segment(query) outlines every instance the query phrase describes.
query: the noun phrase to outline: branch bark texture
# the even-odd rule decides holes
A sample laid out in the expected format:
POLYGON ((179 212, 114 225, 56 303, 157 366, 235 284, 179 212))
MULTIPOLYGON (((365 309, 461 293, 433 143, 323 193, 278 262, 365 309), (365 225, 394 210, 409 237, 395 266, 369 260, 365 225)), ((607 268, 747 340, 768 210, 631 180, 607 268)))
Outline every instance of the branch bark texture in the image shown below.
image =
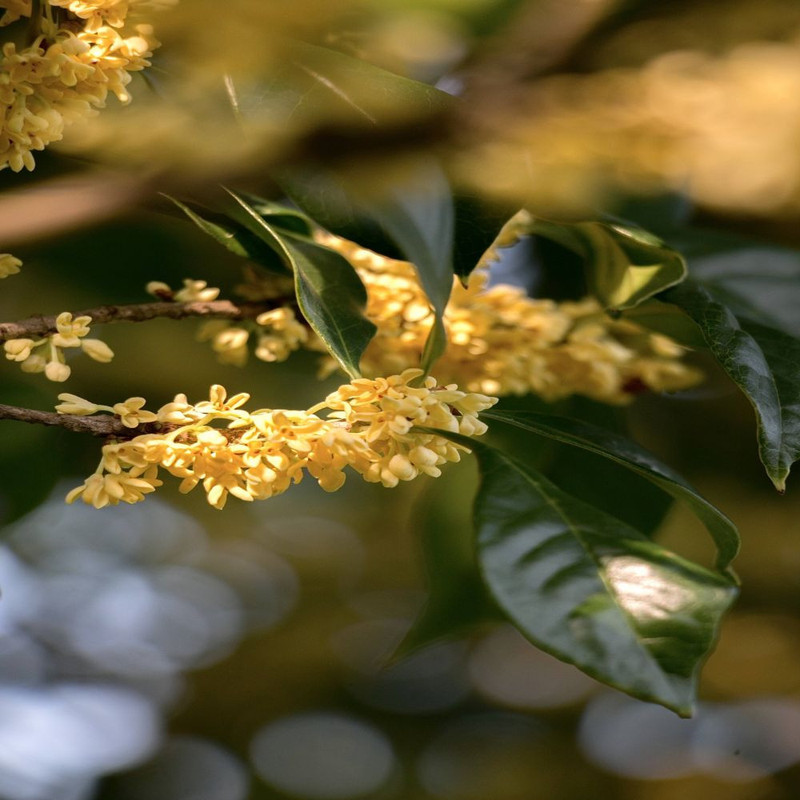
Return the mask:
MULTIPOLYGON (((272 307, 272 303, 244 303, 236 304, 226 300, 184 303, 168 302, 155 302, 127 305, 107 305, 72 313, 73 317, 84 316, 90 317, 93 323, 100 324, 115 322, 141 322, 159 318, 178 320, 190 317, 198 317, 232 319, 254 318, 264 311, 272 307)), ((56 332, 56 315, 37 315, 16 322, 0 323, 0 342, 18 338, 38 338, 56 332)))

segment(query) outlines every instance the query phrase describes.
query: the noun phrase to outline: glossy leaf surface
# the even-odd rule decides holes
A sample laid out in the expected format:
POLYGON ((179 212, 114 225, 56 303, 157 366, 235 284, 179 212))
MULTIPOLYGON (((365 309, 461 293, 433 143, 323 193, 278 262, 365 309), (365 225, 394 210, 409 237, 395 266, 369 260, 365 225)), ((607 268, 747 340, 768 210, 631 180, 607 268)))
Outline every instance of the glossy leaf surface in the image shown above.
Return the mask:
POLYGON ((481 417, 515 426, 530 433, 546 437, 597 455, 621 465, 657 486, 672 497, 685 503, 704 524, 715 541, 718 550, 717 569, 725 570, 737 554, 739 546, 739 536, 736 528, 730 520, 703 497, 677 473, 631 440, 615 432, 574 419, 532 412, 513 412, 485 411, 481 417))
POLYGON ((686 275, 686 265, 681 255, 648 232, 632 226, 594 221, 568 223, 534 219, 530 228, 532 233, 550 238, 584 258, 588 289, 606 309, 620 310, 634 307, 657 293, 682 281, 686 275))
POLYGON ((664 299, 680 308, 694 320, 701 330, 708 347, 722 367, 750 401, 756 413, 759 454, 768 475, 778 490, 783 491, 792 465, 800 456, 800 418, 796 399, 800 384, 797 364, 790 357, 800 349, 800 344, 789 335, 756 323, 743 323, 725 304, 716 299, 709 290, 696 281, 687 281, 665 293, 664 299), (769 351, 768 357, 759 339, 769 351))
POLYGON ((634 696, 661 704, 686 717, 692 712, 699 669, 716 640, 720 619, 737 594, 731 579, 694 564, 662 548, 622 522, 564 493, 539 473, 487 445, 453 434, 447 437, 470 447, 478 458, 483 479, 475 504, 476 542, 479 563, 487 588, 506 615, 534 644, 600 680, 634 696))

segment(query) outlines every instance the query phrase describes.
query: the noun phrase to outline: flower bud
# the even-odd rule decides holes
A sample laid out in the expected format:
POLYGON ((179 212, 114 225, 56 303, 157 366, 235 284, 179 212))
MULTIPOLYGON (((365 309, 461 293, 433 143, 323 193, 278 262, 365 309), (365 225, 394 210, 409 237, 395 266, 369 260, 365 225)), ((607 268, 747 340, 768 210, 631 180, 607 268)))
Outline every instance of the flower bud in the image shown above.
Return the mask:
POLYGON ((80 344, 83 351, 91 358, 96 361, 103 363, 108 363, 113 359, 114 354, 110 347, 104 342, 98 339, 83 339, 80 344))

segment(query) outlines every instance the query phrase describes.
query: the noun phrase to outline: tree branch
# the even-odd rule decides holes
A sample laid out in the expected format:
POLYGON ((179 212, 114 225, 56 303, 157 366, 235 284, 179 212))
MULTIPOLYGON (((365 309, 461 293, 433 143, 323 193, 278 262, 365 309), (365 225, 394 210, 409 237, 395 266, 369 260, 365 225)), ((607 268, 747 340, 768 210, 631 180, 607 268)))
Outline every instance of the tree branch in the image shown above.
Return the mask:
POLYGON ((115 416, 80 416, 41 411, 2 404, 0 404, 0 420, 5 419, 49 426, 58 426, 74 432, 85 433, 100 437, 131 438, 144 433, 162 432, 170 427, 154 423, 147 423, 134 428, 128 428, 115 416))
MULTIPOLYGON (((114 322, 140 322, 158 318, 178 320, 189 317, 200 317, 230 319, 236 320, 255 317, 274 306, 274 302, 252 302, 236 304, 227 300, 184 303, 168 302, 155 302, 127 305, 107 305, 73 313, 73 317, 89 316, 93 323, 102 324, 114 322)), ((0 342, 11 339, 40 337, 57 332, 55 315, 37 315, 17 322, 0 323, 0 342)))

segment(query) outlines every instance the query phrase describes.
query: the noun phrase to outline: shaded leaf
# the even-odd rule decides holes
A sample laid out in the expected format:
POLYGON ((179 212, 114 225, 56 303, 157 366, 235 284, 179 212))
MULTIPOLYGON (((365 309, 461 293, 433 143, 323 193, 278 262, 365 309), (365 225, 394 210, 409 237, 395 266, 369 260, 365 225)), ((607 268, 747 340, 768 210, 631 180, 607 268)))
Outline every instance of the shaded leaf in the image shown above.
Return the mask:
POLYGON ((698 257, 689 256, 692 276, 710 290, 717 299, 723 302, 739 317, 747 317, 761 322, 772 327, 777 327, 794 336, 800 336, 800 315, 796 312, 800 305, 800 253, 784 248, 757 246, 751 242, 734 250, 713 253, 698 257))
POLYGON ((253 233, 273 249, 294 272, 296 294, 301 312, 351 379, 359 376, 359 360, 375 331, 375 326, 363 316, 366 300, 366 290, 349 262, 339 254, 310 240, 274 226, 242 197, 233 192, 229 192, 243 212, 243 221, 253 233))
POLYGON ((653 235, 639 228, 622 224, 587 221, 570 223, 533 219, 530 228, 532 233, 550 238, 584 258, 588 289, 606 309, 615 310, 631 308, 661 291, 682 281, 686 275, 686 266, 682 256, 653 235))
POLYGON ((677 473, 628 438, 614 432, 577 420, 533 412, 512 412, 487 411, 482 413, 482 418, 496 420, 540 436, 544 436, 576 448, 587 451, 619 464, 655 485, 672 497, 685 503, 706 527, 717 545, 718 552, 717 569, 725 570, 737 554, 739 546, 738 531, 731 521, 703 497, 677 473))
POLYGON ((476 267, 482 257, 495 241, 502 228, 516 212, 514 208, 491 205, 479 198, 458 193, 454 198, 454 225, 455 223, 453 262, 455 274, 464 281, 476 267))
POLYGON ((778 490, 783 491, 792 465, 800 456, 800 425, 798 418, 797 398, 800 393, 800 377, 795 364, 788 363, 778 349, 784 347, 786 357, 797 351, 798 343, 794 338, 753 322, 745 327, 731 310, 713 296, 711 292, 696 281, 689 280, 665 293, 664 299, 680 308, 692 318, 701 330, 708 347, 722 367, 750 401, 756 413, 759 454, 768 475, 778 490), (761 337, 770 351, 769 359, 749 328, 761 337), (782 399, 773 368, 779 369, 782 399))
POLYGON ((177 206, 197 227, 231 252, 241 257, 246 258, 273 272, 288 274, 288 270, 276 255, 273 249, 264 244, 260 239, 228 216, 191 204, 184 203, 168 195, 163 195, 177 206))
POLYGON ((377 190, 339 177, 284 175, 281 181, 290 197, 314 219, 333 232, 389 257, 399 257, 414 263, 422 286, 434 309, 436 320, 423 352, 422 367, 427 370, 445 349, 446 339, 442 316, 452 288, 453 273, 454 210, 450 187, 440 167, 434 161, 424 160, 405 170, 402 181, 394 180, 377 190))
POLYGON ((538 646, 601 681, 642 699, 659 703, 686 717, 692 713, 700 667, 715 643, 721 618, 735 597, 737 590, 731 579, 694 564, 662 548, 622 522, 570 496, 535 471, 484 444, 455 434, 442 434, 474 450, 484 478, 475 505, 478 560, 491 595, 517 628, 538 646))

